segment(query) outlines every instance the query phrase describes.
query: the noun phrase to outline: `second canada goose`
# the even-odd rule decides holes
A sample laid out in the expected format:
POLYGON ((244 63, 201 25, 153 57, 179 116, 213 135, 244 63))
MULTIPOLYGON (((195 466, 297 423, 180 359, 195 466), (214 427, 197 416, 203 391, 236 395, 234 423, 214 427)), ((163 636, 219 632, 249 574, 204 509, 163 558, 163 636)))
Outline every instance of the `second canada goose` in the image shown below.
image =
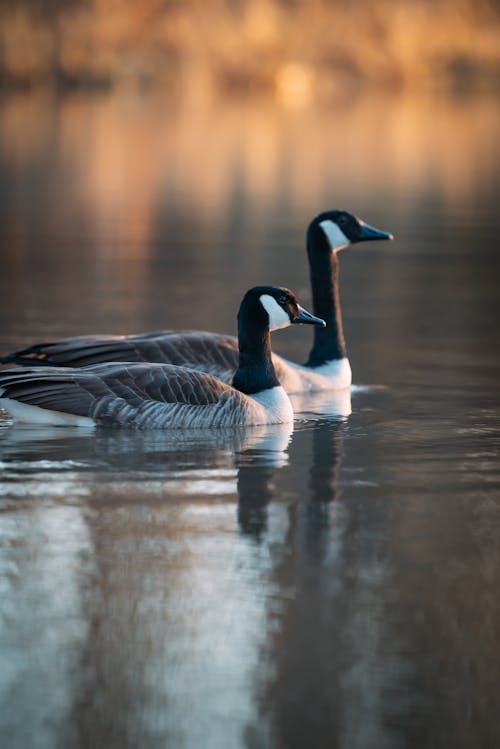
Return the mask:
MULTIPOLYGON (((391 234, 374 228, 346 211, 334 210, 321 213, 312 220, 307 231, 307 245, 314 314, 328 322, 326 329, 315 329, 314 342, 305 365, 295 364, 273 353, 273 363, 279 380, 286 392, 291 393, 345 388, 351 384, 352 377, 343 333, 339 291, 339 266, 337 253, 355 243, 373 240, 388 240, 393 238, 391 234)), ((125 336, 112 336, 104 335, 67 338, 56 342, 38 344, 0 358, 0 363, 13 363, 30 366, 48 366, 81 367, 99 363, 116 361, 168 363, 190 367, 216 376, 229 384, 238 363, 238 345, 235 337, 213 333, 196 331, 157 331, 125 336)))
POLYGON ((0 372, 0 404, 16 421, 52 425, 91 426, 102 424, 137 427, 142 429, 165 428, 196 428, 289 423, 293 420, 293 410, 289 399, 278 380, 271 358, 270 331, 300 323, 324 326, 324 321, 301 308, 294 294, 287 289, 269 286, 259 286, 247 291, 241 303, 238 314, 239 363, 231 385, 205 373, 178 366, 153 363, 129 363, 113 362, 76 369, 66 368, 19 368, 0 372))

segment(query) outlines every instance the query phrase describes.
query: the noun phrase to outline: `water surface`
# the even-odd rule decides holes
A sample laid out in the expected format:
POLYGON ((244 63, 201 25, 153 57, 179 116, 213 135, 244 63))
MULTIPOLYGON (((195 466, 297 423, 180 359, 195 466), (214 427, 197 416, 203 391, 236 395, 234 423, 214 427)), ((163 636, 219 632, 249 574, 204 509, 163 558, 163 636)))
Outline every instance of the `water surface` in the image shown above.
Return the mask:
MULTIPOLYGON (((303 234, 309 219, 325 207, 344 207, 396 235, 397 242, 358 246, 341 255, 341 287, 346 337, 356 385, 349 396, 296 399, 295 426, 176 435, 16 427, 0 422, 0 730, 9 748, 98 747, 320 748, 489 747, 499 746, 500 518, 498 288, 498 103, 490 98, 452 101, 362 99, 322 111, 281 110, 269 105, 238 102, 200 111, 192 104, 120 97, 47 99, 21 95, 5 100, 0 115, 1 349, 86 332, 128 332, 169 327, 234 331, 236 307, 244 290, 257 283, 283 283, 298 292, 305 307, 310 301, 303 234)), ((275 333, 272 345, 283 354, 305 360, 311 332, 303 329, 275 333)))

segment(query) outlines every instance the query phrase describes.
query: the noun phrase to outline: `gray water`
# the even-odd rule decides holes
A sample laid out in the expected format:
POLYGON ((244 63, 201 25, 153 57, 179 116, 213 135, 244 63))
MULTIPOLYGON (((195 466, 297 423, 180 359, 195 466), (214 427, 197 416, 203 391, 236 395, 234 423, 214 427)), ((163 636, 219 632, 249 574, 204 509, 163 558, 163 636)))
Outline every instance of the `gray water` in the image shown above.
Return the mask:
MULTIPOLYGON (((285 110, 260 102, 221 103, 216 107, 122 96, 48 98, 22 94, 4 101, 0 113, 0 351, 7 351, 34 341, 90 332, 130 332, 168 327, 234 331, 236 308, 244 290, 257 283, 279 283, 295 289, 305 307, 310 303, 304 237, 307 222, 324 207, 344 207, 396 235, 396 242, 355 246, 341 255, 341 288, 345 331, 355 384, 350 395, 295 399, 295 425, 232 431, 165 434, 16 427, 0 420, 0 734, 7 749, 201 747, 390 749, 500 747, 500 517, 498 288, 500 259, 498 102, 487 97, 455 100, 361 99, 319 111, 285 110)), ((310 330, 276 332, 272 346, 282 354, 304 361, 310 342, 310 330)))

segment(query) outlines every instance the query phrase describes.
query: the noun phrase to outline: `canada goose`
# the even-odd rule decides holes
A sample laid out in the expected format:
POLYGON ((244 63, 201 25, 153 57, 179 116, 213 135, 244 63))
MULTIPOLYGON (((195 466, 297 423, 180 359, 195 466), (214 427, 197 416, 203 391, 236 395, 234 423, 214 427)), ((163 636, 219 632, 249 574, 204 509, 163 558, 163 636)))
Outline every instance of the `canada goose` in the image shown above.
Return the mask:
MULTIPOLYGON (((300 366, 273 353, 273 363, 279 380, 286 392, 293 393, 308 391, 340 389, 350 386, 352 377, 343 334, 338 282, 339 267, 337 253, 351 244, 371 240, 393 239, 392 235, 372 227, 346 211, 332 210, 320 214, 313 219, 307 230, 307 250, 309 262, 314 314, 327 321, 326 329, 315 329, 314 342, 306 364, 300 366)), ((0 358, 0 362, 31 366, 38 365, 77 367, 113 361, 170 363, 185 366, 211 374, 229 383, 238 364, 238 343, 235 337, 213 333, 196 331, 158 331, 125 336, 100 335, 68 338, 56 342, 35 345, 0 358)))
POLYGON ((0 404, 16 421, 57 425, 92 426, 97 423, 133 426, 144 429, 161 428, 195 428, 288 423, 293 420, 293 411, 289 398, 279 383, 271 358, 270 331, 300 323, 325 326, 325 322, 301 308, 294 294, 287 289, 269 286, 259 286, 247 291, 241 303, 238 314, 239 363, 231 386, 208 374, 178 366, 153 363, 130 363, 112 362, 78 369, 66 368, 21 368, 0 372, 0 404))

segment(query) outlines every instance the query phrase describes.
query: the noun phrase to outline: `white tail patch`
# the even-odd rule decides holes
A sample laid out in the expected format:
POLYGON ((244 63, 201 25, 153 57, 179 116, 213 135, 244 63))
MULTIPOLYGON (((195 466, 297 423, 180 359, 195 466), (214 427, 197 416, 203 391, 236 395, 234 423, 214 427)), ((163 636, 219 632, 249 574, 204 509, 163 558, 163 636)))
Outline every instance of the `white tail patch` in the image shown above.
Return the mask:
POLYGON ((15 422, 26 423, 34 425, 41 425, 91 427, 95 427, 95 422, 90 418, 51 410, 19 402, 10 398, 0 398, 0 408, 3 408, 12 418, 15 422))
POLYGON ((337 224, 330 220, 325 220, 320 222, 319 226, 320 226, 330 244, 331 250, 334 251, 342 248, 350 244, 350 241, 342 231, 337 224))
POLYGON ((288 313, 281 307, 273 296, 266 294, 260 295, 260 301, 267 312, 269 317, 269 330, 275 330, 287 327, 291 325, 291 322, 288 313))

